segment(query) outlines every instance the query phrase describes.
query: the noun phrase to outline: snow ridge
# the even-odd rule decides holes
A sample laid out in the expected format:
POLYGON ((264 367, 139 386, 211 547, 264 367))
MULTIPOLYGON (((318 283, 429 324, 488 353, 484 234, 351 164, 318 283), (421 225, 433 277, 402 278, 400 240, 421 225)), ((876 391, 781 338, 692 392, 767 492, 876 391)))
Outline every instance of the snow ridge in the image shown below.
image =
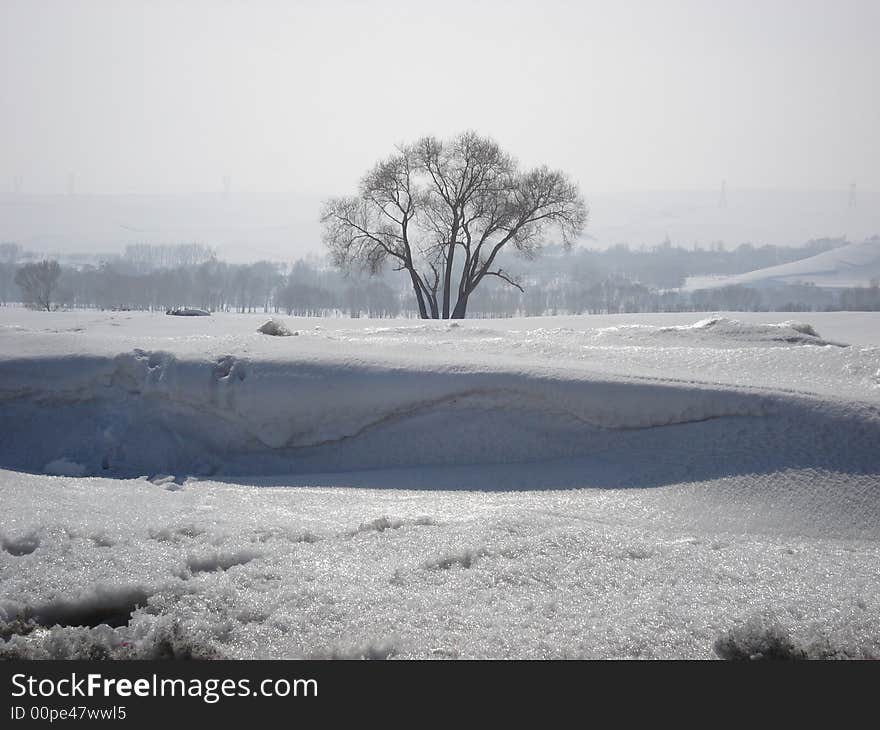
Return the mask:
POLYGON ((617 452, 645 452, 646 445, 678 438, 683 427, 697 440, 685 449, 686 454, 701 448, 719 451, 725 438, 733 445, 762 434, 757 456, 776 449, 780 462, 794 461, 793 452, 816 449, 811 466, 834 466, 845 452, 858 468, 867 468, 870 443, 880 444, 878 409, 870 404, 839 404, 804 396, 672 381, 552 373, 533 369, 516 372, 508 368, 409 369, 363 364, 288 360, 283 363, 247 360, 230 354, 208 360, 182 359, 169 352, 138 349, 112 357, 42 359, 40 371, 57 374, 42 380, 43 388, 16 376, 29 371, 27 361, 0 360, 0 397, 9 416, 0 427, 0 466, 70 477, 87 475, 132 476, 147 474, 278 474, 443 463, 499 463, 617 452), (667 436, 630 434, 674 428, 667 436), (722 422, 713 428, 695 425, 722 422))

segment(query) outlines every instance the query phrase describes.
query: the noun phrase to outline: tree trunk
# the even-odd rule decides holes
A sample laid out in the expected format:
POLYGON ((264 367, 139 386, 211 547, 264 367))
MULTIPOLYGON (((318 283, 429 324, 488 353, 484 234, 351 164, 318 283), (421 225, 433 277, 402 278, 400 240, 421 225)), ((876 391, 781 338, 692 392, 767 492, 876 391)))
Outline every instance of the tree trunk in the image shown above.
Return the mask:
MULTIPOLYGON (((436 292, 434 295, 429 298, 429 303, 431 311, 430 316, 431 319, 439 319, 440 317, 436 296, 436 292)), ((428 318, 427 316, 424 318, 428 318)))
POLYGON ((466 315, 468 295, 462 294, 459 298, 453 311, 451 318, 454 319, 464 319, 466 315))
POLYGON ((452 243, 449 247, 449 251, 444 273, 443 292, 443 319, 449 319, 450 311, 450 291, 451 287, 452 271, 455 249, 454 238, 452 243))
POLYGON ((413 288, 416 298, 419 310, 420 318, 424 319, 428 319, 428 316, 423 295, 417 273, 412 268, 408 269, 410 274, 413 288))

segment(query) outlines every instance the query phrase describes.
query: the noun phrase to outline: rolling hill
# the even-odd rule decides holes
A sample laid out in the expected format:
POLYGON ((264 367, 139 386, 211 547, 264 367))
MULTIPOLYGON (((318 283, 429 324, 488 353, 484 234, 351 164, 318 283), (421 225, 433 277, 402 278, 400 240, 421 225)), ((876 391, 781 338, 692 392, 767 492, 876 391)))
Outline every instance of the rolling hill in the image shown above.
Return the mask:
POLYGON ((693 290, 731 285, 768 286, 802 283, 811 283, 822 287, 833 288, 866 286, 880 278, 880 237, 875 236, 862 242, 850 244, 801 260, 731 276, 707 277, 690 277, 686 289, 693 290))

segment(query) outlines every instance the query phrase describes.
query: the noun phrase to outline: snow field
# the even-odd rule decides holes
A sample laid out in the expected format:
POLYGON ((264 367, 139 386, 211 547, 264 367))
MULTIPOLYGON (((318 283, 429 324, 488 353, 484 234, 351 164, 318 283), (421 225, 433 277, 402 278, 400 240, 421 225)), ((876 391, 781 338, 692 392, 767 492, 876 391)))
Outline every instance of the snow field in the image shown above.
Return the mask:
MULTIPOLYGON (((784 499, 770 512, 760 492, 774 485, 768 478, 745 500, 731 499, 743 483, 698 483, 660 489, 494 492, 490 493, 308 488, 253 488, 195 481, 174 492, 145 481, 49 478, 3 472, 4 494, 30 507, 8 532, 30 541, 31 552, 2 556, 5 620, 27 615, 41 627, 26 636, 13 637, 4 650, 63 657, 75 639, 99 640, 118 652, 123 642, 148 656, 172 619, 180 635, 206 655, 240 657, 396 656, 401 657, 712 657, 715 640, 726 632, 765 615, 789 629, 801 644, 824 641, 847 653, 877 653, 880 615, 876 520, 860 537, 835 535, 832 515, 805 534, 798 500, 838 482, 839 475, 790 473, 782 477, 784 499), (116 625, 112 631, 74 627, 100 622, 116 625), (724 509, 725 500, 737 504, 737 510, 724 509)), ((877 498, 876 484, 863 479, 856 487, 877 498)))
POLYGON ((271 337, 255 332, 267 317, 178 318, 136 313, 13 313, 0 311, 0 656, 65 657, 568 657, 710 657, 762 653, 843 657, 880 656, 880 326, 880 318, 831 315, 791 324, 788 315, 664 318, 580 318, 448 323, 279 320, 299 337, 271 337))

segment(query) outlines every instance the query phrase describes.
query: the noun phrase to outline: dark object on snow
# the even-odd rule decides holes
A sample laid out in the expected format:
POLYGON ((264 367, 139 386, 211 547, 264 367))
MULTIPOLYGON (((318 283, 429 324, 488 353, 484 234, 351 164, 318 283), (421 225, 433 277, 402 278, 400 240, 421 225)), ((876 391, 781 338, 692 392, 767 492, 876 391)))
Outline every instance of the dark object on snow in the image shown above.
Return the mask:
POLYGON ((201 309, 187 308, 178 308, 176 309, 170 309, 166 311, 166 315, 183 316, 210 316, 210 312, 201 309))
POLYGON ((775 623, 765 621, 762 617, 758 616, 718 637, 714 645, 714 650, 720 658, 729 660, 801 660, 809 658, 807 651, 793 641, 787 630, 775 623))

